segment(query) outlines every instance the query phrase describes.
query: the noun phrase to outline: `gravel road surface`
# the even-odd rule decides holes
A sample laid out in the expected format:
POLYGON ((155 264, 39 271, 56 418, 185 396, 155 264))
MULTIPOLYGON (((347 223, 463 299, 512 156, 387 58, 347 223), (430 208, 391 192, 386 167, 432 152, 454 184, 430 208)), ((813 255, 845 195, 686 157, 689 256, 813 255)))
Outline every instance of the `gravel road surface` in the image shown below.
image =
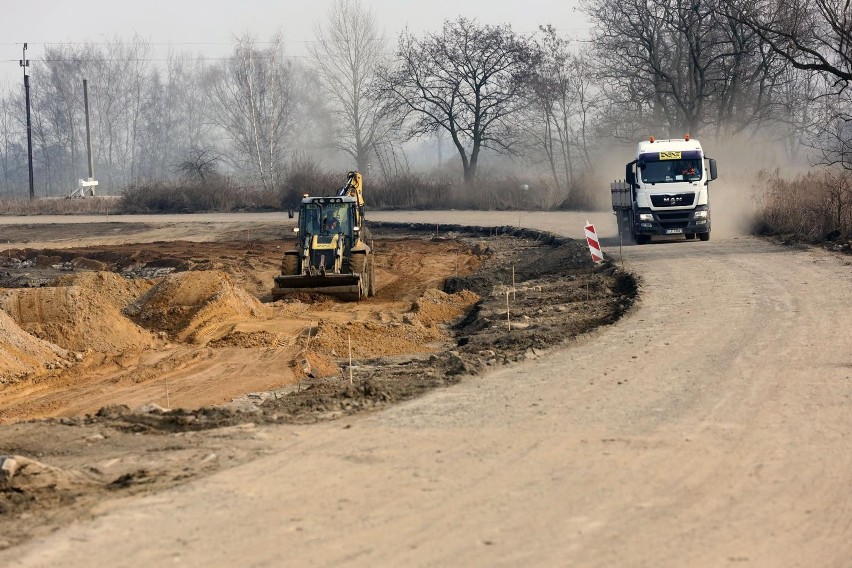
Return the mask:
MULTIPOLYGON (((618 323, 531 361, 468 380, 374 415, 309 426, 282 426, 257 429, 275 450, 265 457, 153 496, 106 502, 97 517, 1 553, 0 564, 8 566, 148 566, 175 563, 185 566, 707 566, 849 566, 852 553, 852 272, 851 259, 816 250, 786 248, 721 230, 710 242, 680 241, 624 248, 624 265, 643 279, 638 308, 618 323)), ((492 225, 520 223, 579 238, 585 213, 425 213, 372 213, 372 219, 492 225)), ((607 252, 617 256, 612 215, 588 214, 598 226, 607 252)))

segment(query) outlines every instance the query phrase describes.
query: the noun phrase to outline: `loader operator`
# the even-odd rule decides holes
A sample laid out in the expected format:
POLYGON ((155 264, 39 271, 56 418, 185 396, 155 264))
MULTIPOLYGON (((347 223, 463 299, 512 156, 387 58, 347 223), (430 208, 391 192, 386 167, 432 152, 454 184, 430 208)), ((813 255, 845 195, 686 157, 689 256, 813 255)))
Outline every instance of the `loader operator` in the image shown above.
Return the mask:
POLYGON ((322 225, 322 230, 325 232, 335 232, 339 230, 340 226, 339 220, 329 211, 326 216, 323 220, 322 225))

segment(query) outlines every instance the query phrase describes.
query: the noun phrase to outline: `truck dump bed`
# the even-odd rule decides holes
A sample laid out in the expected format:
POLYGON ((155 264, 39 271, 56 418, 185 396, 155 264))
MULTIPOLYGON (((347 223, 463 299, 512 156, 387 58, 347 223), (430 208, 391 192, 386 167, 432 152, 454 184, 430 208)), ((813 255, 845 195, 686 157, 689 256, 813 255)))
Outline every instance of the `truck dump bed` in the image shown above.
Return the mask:
POLYGON ((615 210, 632 208, 632 194, 630 185, 623 181, 617 181, 611 183, 612 208, 615 210))

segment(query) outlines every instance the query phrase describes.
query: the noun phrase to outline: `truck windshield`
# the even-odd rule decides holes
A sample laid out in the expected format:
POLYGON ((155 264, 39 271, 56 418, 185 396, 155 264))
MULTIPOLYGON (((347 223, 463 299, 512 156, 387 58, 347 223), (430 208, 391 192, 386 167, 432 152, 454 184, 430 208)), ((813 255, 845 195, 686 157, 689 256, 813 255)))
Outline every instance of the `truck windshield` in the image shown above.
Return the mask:
POLYGON ((640 169, 643 183, 661 183, 687 181, 699 181, 702 177, 702 159, 681 159, 679 160, 645 161, 643 165, 640 169))
POLYGON ((335 203, 321 204, 317 203, 305 206, 303 213, 304 217, 301 221, 303 222, 303 231, 307 234, 332 234, 341 233, 348 234, 350 229, 350 221, 348 213, 348 207, 344 204, 335 203))

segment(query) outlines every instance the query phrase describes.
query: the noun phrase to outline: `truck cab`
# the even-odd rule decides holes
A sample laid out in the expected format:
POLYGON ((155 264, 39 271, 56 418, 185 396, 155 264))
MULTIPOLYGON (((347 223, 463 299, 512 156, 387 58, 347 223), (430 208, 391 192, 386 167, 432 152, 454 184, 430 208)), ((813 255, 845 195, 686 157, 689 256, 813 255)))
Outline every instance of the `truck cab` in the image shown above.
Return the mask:
POLYGON ((637 144, 636 159, 626 165, 625 179, 627 185, 621 189, 630 192, 617 201, 613 185, 613 208, 620 217, 619 223, 626 227, 637 244, 648 243, 653 235, 684 235, 688 240, 697 237, 704 241, 709 240, 711 225, 709 191, 709 182, 717 178, 716 161, 705 157, 701 143, 686 136, 681 139, 656 140, 652 137, 637 144))

